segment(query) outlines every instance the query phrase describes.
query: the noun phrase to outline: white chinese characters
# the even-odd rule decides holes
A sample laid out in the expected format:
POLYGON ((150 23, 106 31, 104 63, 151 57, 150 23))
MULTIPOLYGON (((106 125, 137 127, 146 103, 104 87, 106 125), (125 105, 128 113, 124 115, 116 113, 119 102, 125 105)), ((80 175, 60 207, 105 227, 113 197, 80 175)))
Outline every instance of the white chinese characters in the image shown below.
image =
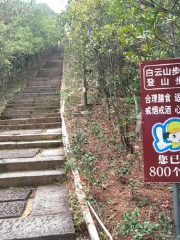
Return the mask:
POLYGON ((144 74, 143 79, 144 77, 144 85, 147 90, 156 89, 164 89, 179 88, 180 86, 180 63, 173 63, 175 64, 150 65, 145 67, 144 70, 144 74))

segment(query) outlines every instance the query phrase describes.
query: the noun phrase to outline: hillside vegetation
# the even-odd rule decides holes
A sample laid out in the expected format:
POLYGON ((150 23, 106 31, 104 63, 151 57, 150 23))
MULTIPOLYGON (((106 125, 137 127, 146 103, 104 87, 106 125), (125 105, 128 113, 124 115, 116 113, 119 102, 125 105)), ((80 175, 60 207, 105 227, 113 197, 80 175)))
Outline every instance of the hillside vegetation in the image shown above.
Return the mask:
MULTIPOLYGON (((141 127, 140 106, 141 95, 140 90, 140 76, 139 65, 140 61, 162 59, 178 57, 179 53, 180 17, 180 2, 175 0, 126 0, 71 0, 69 4, 67 10, 60 15, 59 22, 61 29, 61 36, 66 44, 65 53, 63 91, 62 96, 66 103, 66 112, 65 116, 71 141, 71 147, 66 168, 79 170, 87 197, 115 239, 120 240, 129 239, 148 240, 169 240, 174 239, 173 232, 173 205, 171 188, 170 184, 144 183, 142 149, 142 142, 138 142, 141 127), (87 83, 88 89, 87 94, 88 104, 84 106, 82 89, 87 83), (83 115, 82 110, 88 110, 83 115)), ((75 222, 78 232, 83 232, 80 220, 75 222)), ((99 228, 102 239, 108 239, 105 233, 99 228)))
POLYGON ((64 34, 61 32, 66 42, 68 51, 72 57, 71 59, 73 70, 73 79, 78 78, 88 82, 89 90, 92 86, 96 86, 105 103, 108 117, 112 112, 116 116, 122 141, 128 150, 132 152, 131 140, 127 133, 129 132, 129 128, 128 123, 134 115, 136 118, 140 111, 139 107, 140 99, 139 62, 142 60, 151 60, 176 57, 179 53, 180 17, 180 2, 173 0, 168 0, 164 1, 160 0, 130 0, 126 1, 120 0, 75 0, 70 2, 67 11, 61 14, 60 23, 64 28, 64 34), (123 98, 127 103, 131 103, 134 107, 128 110, 120 108, 120 102, 123 98))
POLYGON ((57 23, 57 15, 45 4, 38 4, 34 1, 27 2, 19 0, 2 0, 0 3, 0 72, 0 91, 4 91, 4 89, 11 86, 15 81, 19 80, 20 76, 26 78, 23 74, 29 72, 27 71, 31 69, 37 66, 37 65, 52 48, 57 45, 59 38, 59 29, 57 23))

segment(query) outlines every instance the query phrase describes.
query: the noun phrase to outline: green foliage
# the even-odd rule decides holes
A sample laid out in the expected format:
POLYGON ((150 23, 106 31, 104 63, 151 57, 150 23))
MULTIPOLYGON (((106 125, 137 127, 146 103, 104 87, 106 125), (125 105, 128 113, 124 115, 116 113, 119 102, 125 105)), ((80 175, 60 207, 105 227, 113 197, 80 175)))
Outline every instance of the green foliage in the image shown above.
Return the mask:
POLYGON ((96 122, 94 123, 93 123, 91 127, 92 131, 96 136, 100 136, 102 134, 102 130, 101 127, 102 127, 100 122, 96 122))
POLYGON ((97 169, 96 160, 96 159, 92 154, 91 152, 87 152, 82 158, 80 162, 79 163, 81 167, 81 169, 84 175, 86 176, 87 180, 91 182, 92 184, 94 181, 94 174, 97 169))
POLYGON ((64 169, 67 171, 72 171, 77 169, 77 167, 76 160, 73 158, 71 158, 67 160, 64 164, 64 169))
POLYGON ((140 240, 143 239, 153 239, 166 240, 171 239, 172 235, 172 229, 173 225, 172 223, 172 219, 169 218, 164 211, 159 213, 158 220, 157 224, 156 222, 145 221, 143 222, 139 220, 140 217, 139 208, 136 207, 133 211, 124 214, 122 218, 122 225, 118 227, 121 229, 121 234, 124 236, 131 236, 133 240, 134 239, 140 240))
POLYGON ((132 152, 131 137, 124 134, 130 129, 127 129, 129 122, 129 117, 135 111, 129 111, 125 112, 122 106, 120 105, 122 98, 126 97, 126 102, 136 105, 140 103, 140 96, 139 65, 140 60, 144 60, 174 57, 177 52, 179 55, 180 45, 180 28, 180 20, 179 16, 180 3, 175 0, 170 1, 154 0, 152 4, 148 2, 144 1, 129 0, 125 1, 119 0, 76 0, 69 3, 68 10, 62 14, 59 19, 61 34, 64 38, 67 44, 67 48, 69 55, 73 56, 72 61, 74 65, 73 79, 75 75, 79 79, 86 79, 90 86, 95 85, 98 89, 105 102, 108 116, 112 113, 116 116, 118 122, 123 145, 132 152), (122 115, 127 123, 126 125, 122 119, 122 115))
POLYGON ((77 236, 79 233, 83 233, 86 232, 86 227, 85 222, 83 217, 81 208, 76 195, 73 193, 71 193, 70 196, 70 200, 73 217, 73 220, 77 236))
POLYGON ((131 161, 126 161, 128 162, 124 162, 121 168, 117 170, 118 175, 120 176, 124 175, 129 174, 131 173, 131 169, 133 165, 133 162, 131 161))
POLYGON ((147 238, 145 237, 151 236, 151 237, 158 233, 157 232, 157 231, 160 226, 159 224, 148 221, 141 222, 139 219, 139 210, 140 209, 136 208, 132 211, 124 214, 122 220, 123 218, 123 223, 121 227, 121 231, 123 236, 131 236, 133 240, 134 239, 141 240, 147 238))
POLYGON ((161 238, 159 238, 163 240, 166 239, 170 239, 171 235, 172 237, 173 220, 171 218, 166 215, 165 211, 163 211, 159 213, 158 219, 161 227, 160 226, 161 238))
POLYGON ((73 170, 78 169, 86 178, 89 182, 94 183, 94 175, 97 169, 96 159, 92 154, 91 152, 86 150, 84 144, 88 143, 87 142, 87 137, 84 132, 80 129, 77 129, 75 133, 72 135, 71 140, 71 145, 70 154, 71 158, 66 162, 65 167, 66 170, 73 170))
POLYGON ((52 48, 57 45, 59 38, 58 28, 57 21, 57 16, 51 10, 47 5, 42 4, 38 4, 34 1, 30 2, 26 2, 19 0, 2 0, 0 6, 0 73, 0 85, 2 90, 8 84, 12 82, 15 75, 32 67, 33 63, 37 63, 38 57, 42 57, 47 50, 52 48))
POLYGON ((73 145, 78 145, 85 144, 87 141, 87 136, 86 136, 84 131, 80 129, 77 129, 74 133, 71 138, 71 141, 73 145))

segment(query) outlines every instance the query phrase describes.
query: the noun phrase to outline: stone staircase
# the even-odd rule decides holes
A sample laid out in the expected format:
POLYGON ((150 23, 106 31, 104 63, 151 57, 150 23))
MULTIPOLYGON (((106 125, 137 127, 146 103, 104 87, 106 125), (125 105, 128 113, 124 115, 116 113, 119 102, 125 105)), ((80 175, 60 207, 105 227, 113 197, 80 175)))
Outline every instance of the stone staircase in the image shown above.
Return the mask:
MULTIPOLYGON (((15 213, 16 219, 12 218, 11 214, 4 217, 4 211, 9 212, 1 207, 5 205, 9 210, 8 202, 12 202, 15 206, 10 212, 17 208, 16 204, 18 203, 16 197, 12 197, 10 201, 6 199, 0 202, 0 231, 0 239, 38 239, 42 240, 49 239, 74 239, 74 229, 69 208, 68 191, 58 185, 66 179, 66 176, 62 166, 65 160, 62 139, 60 111, 59 94, 62 72, 62 49, 56 49, 42 69, 40 69, 35 79, 29 83, 21 92, 16 93, 13 99, 8 102, 0 117, 0 188, 4 188, 0 193, 3 191, 7 192, 5 188, 14 187, 15 192, 21 187, 29 187, 31 192, 37 191, 34 198, 34 203, 30 217, 18 217, 15 213), (43 207, 39 212, 39 207, 42 203, 43 207), (48 196, 52 193, 53 199, 48 196), (29 230, 29 224, 33 227, 29 230), (23 229, 27 227, 27 231, 23 229), (61 222, 64 227, 61 227, 61 222), (39 223, 38 227, 35 225, 39 223)), ((27 197, 26 202, 28 201, 29 197, 27 197)))

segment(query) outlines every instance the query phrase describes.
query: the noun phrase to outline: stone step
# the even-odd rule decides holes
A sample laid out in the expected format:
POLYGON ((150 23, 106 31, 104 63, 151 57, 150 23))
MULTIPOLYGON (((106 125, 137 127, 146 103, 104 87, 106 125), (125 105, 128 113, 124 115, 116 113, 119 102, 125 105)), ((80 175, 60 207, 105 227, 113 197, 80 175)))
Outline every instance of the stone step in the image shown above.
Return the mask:
POLYGON ((31 216, 20 218, 4 219, 0 220, 0 232, 1 240, 15 240, 13 239, 22 240, 75 240, 75 232, 71 214, 70 212, 69 195, 68 190, 58 186, 50 185, 48 186, 42 186, 37 188, 37 192, 35 198, 33 208, 33 213, 31 216))
POLYGON ((42 123, 27 124, 11 125, 0 125, 0 131, 3 130, 17 130, 21 129, 19 130, 35 129, 50 129, 59 128, 61 127, 61 123, 59 122, 56 122, 52 123, 42 123))
POLYGON ((58 169, 60 170, 52 170, 32 171, 23 171, 19 172, 1 173, 0 176, 0 188, 14 187, 21 186, 35 186, 49 184, 53 183, 55 181, 63 182, 66 178, 66 174, 65 174, 64 170, 58 169))
POLYGON ((33 81, 30 82, 40 81, 45 82, 45 81, 48 82, 52 83, 53 82, 59 82, 60 76, 55 76, 54 78, 50 78, 47 76, 44 77, 36 76, 33 81))
MULTIPOLYGON (((47 90, 45 89, 50 89, 47 85, 47 83, 43 84, 41 87, 41 85, 35 85, 35 86, 32 84, 27 85, 25 89, 30 89, 28 88, 32 89, 36 89, 36 88, 40 90, 45 90, 43 89, 47 90)), ((55 83, 54 83, 52 84, 51 85, 51 89, 54 90, 60 90, 60 84, 58 83, 59 84, 55 83)), ((38 82, 33 82, 36 83, 38 82)), ((39 82, 37 83, 39 84, 39 82)))
POLYGON ((58 56, 54 56, 49 59, 53 60, 63 60, 63 58, 64 57, 60 56, 56 55, 58 56))
POLYGON ((33 94, 35 93, 30 94, 32 93, 24 93, 24 96, 23 93, 16 93, 14 96, 13 100, 16 99, 18 100, 25 96, 27 98, 24 98, 24 101, 28 101, 28 100, 32 101, 36 101, 38 99, 43 100, 41 99, 46 99, 54 101, 57 101, 58 99, 58 98, 57 94, 48 94, 44 93, 40 94, 37 93, 33 94), (34 96, 32 95, 34 94, 34 96))
POLYGON ((48 69, 42 68, 44 69, 40 69, 37 75, 37 77, 38 77, 53 78, 57 76, 60 76, 61 74, 61 72, 62 70, 58 68, 52 69, 48 69))
POLYGON ((62 68, 61 64, 62 66, 62 61, 55 60, 53 61, 48 61, 44 66, 45 69, 56 69, 59 68, 62 72, 62 68))
POLYGON ((4 135, 2 134, 4 133, 0 134, 0 142, 11 142, 28 141, 34 141, 51 140, 57 140, 63 137, 62 136, 60 133, 49 133, 33 134, 27 134, 11 135, 13 134, 9 135, 4 135))
POLYGON ((56 95, 58 92, 58 95, 60 91, 58 90, 45 90, 47 89, 42 90, 36 89, 37 90, 33 89, 27 89, 29 90, 25 90, 21 93, 26 94, 41 94, 48 95, 46 94, 56 95))
POLYGON ((39 102, 37 98, 35 101, 23 101, 23 99, 18 99, 20 100, 14 100, 14 102, 11 102, 6 105, 7 107, 7 108, 12 106, 19 107, 28 107, 26 106, 35 107, 50 107, 57 106, 55 107, 60 108, 60 104, 59 99, 54 100, 44 99, 39 99, 39 102), (46 103, 46 104, 43 103, 47 102, 46 103))
POLYGON ((27 87, 33 87, 37 85, 39 86, 37 87, 45 87, 47 88, 52 87, 56 87, 60 88, 60 79, 54 80, 51 79, 47 80, 40 80, 40 79, 36 77, 34 81, 28 84, 27 87))
POLYGON ((0 119, 2 120, 9 119, 13 119, 26 118, 30 118, 45 117, 49 117, 47 118, 52 117, 60 117, 60 113, 42 113, 40 114, 28 114, 30 115, 25 114, 21 114, 17 115, 18 114, 5 115, 1 114, 3 115, 0 115, 0 119))
POLYGON ((9 101, 6 106, 6 107, 11 106, 16 106, 20 107, 19 106, 23 107, 30 106, 39 107, 44 106, 42 107, 49 106, 47 107, 53 106, 57 106, 59 109, 60 103, 59 99, 56 100, 46 101, 46 105, 44 105, 44 100, 40 100, 39 102, 38 100, 32 101, 34 100, 30 101, 31 100, 23 101, 24 100, 18 101, 9 101))
POLYGON ((55 96, 54 97, 60 94, 58 93, 45 93, 47 92, 41 93, 25 93, 21 92, 23 93, 17 93, 16 92, 15 97, 28 97, 26 98, 31 97, 37 97, 41 96, 39 97, 43 96, 41 97, 46 96, 53 96, 51 97, 55 96))
POLYGON ((1 120, 0 122, 0 126, 3 125, 3 126, 6 125, 16 125, 29 124, 33 124, 48 123, 54 123, 61 122, 60 116, 58 117, 53 117, 45 118, 47 117, 39 118, 34 118, 28 119, 30 118, 19 119, 5 120, 1 120))
POLYGON ((15 114, 11 113, 13 114, 2 114, 0 117, 1 120, 9 119, 28 118, 43 117, 56 117, 57 115, 58 114, 59 116, 59 113, 49 113, 45 112, 46 113, 41 113, 37 112, 39 113, 28 113, 30 114, 24 113, 19 114, 13 113, 15 114))
POLYGON ((60 88, 60 86, 58 85, 53 84, 49 85, 45 84, 44 85, 37 83, 39 84, 34 84, 28 87, 32 87, 32 89, 37 88, 39 88, 41 91, 41 87, 42 89, 43 87, 48 89, 52 88, 57 89, 58 92, 60 88))
POLYGON ((30 86, 26 88, 22 91, 25 92, 48 92, 46 91, 54 92, 58 92, 61 90, 58 88, 52 87, 50 88, 46 87, 34 86, 30 86))
POLYGON ((51 84, 48 80, 48 82, 44 82, 44 83, 36 81, 37 82, 33 82, 33 83, 26 86, 27 87, 23 89, 23 91, 27 89, 27 90, 29 89, 33 89, 37 90, 35 88, 37 87, 38 90, 49 90, 47 89, 52 90, 60 90, 60 84, 59 82, 61 81, 57 82, 52 82, 51 84), (35 87, 34 85, 35 83, 35 87), (43 85, 40 85, 41 84, 43 85))
POLYGON ((62 140, 47 140, 45 141, 34 141, 30 142, 32 141, 16 142, 1 142, 0 145, 0 150, 11 149, 20 149, 37 148, 54 148, 59 147, 63 145, 62 140))
POLYGON ((48 92, 46 91, 54 92, 58 92, 61 90, 59 88, 51 86, 49 89, 49 87, 45 87, 44 85, 44 87, 36 86, 29 86, 25 88, 24 87, 23 92, 37 92, 35 91, 42 92, 48 92))
POLYGON ((27 86, 39 85, 39 86, 41 85, 45 87, 53 86, 52 87, 55 85, 56 86, 60 86, 60 80, 59 78, 53 79, 45 79, 37 77, 33 80, 35 81, 30 82, 27 86))
POLYGON ((20 115, 24 114, 24 115, 28 114, 26 115, 33 114, 37 114, 46 113, 44 114, 53 113, 57 113, 61 110, 53 108, 51 108, 47 109, 49 108, 45 109, 47 108, 42 109, 28 108, 20 109, 8 108, 4 110, 3 113, 5 115, 20 115))
POLYGON ((61 77, 57 76, 53 78, 46 77, 48 78, 36 76, 34 80, 30 82, 29 81, 29 85, 33 85, 35 83, 42 83, 44 87, 46 84, 51 85, 55 84, 60 85, 60 78, 61 77))
POLYGON ((22 106, 21 104, 19 105, 6 105, 6 106, 5 110, 13 108, 13 110, 17 110, 18 111, 23 110, 27 110, 29 109, 30 111, 35 110, 46 110, 50 109, 54 110, 52 109, 56 110, 54 109, 58 110, 57 109, 59 110, 59 106, 57 105, 49 105, 51 106, 47 105, 49 104, 36 106, 32 105, 22 106))
POLYGON ((51 156, 47 157, 43 157, 25 158, 21 158, 5 159, 1 160, 0 158, 0 172, 3 173, 7 172, 26 171, 30 171, 52 169, 56 169, 61 168, 65 161, 65 157, 63 156, 51 156))
POLYGON ((48 102, 55 102, 59 101, 59 96, 57 97, 58 96, 53 96, 49 95, 51 96, 45 95, 47 96, 41 95, 43 96, 36 96, 34 97, 28 96, 24 98, 23 99, 23 95, 22 97, 17 97, 19 96, 14 97, 13 100, 15 102, 24 102, 22 103, 31 102, 39 102, 41 103, 45 101, 48 102))
POLYGON ((54 90, 58 91, 61 89, 58 87, 51 86, 50 88, 46 86, 46 84, 43 86, 34 86, 30 85, 24 88, 23 91, 23 92, 29 90, 33 90, 33 91, 37 90, 44 91, 49 91, 47 90, 52 91, 56 91, 54 90))

